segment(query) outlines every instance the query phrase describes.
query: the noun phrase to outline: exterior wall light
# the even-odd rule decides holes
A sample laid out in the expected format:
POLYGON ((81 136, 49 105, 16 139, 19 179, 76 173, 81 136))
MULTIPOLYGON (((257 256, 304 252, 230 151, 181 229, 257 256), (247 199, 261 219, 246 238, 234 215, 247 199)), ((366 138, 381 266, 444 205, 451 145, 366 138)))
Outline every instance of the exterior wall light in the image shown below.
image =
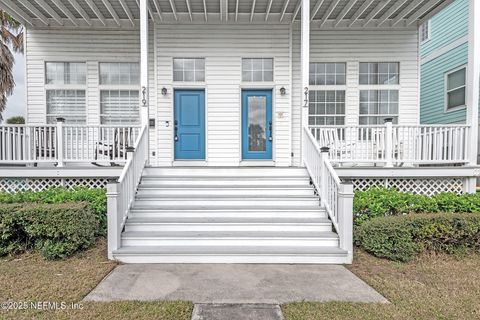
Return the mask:
POLYGON ((280 89, 280 93, 282 96, 286 95, 286 88, 285 87, 281 87, 280 89))
POLYGON ((167 95, 167 88, 163 87, 161 91, 162 95, 165 96, 167 95))

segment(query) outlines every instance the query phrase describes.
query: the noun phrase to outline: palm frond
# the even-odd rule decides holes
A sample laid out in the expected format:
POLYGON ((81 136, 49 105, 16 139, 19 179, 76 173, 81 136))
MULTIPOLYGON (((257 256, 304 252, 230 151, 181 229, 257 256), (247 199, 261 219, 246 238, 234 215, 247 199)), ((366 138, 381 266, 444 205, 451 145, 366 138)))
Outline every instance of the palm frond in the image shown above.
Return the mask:
POLYGON ((2 114, 6 107, 7 97, 11 95, 15 86, 15 83, 12 70, 14 63, 14 57, 10 48, 11 47, 14 52, 23 53, 23 36, 24 38, 23 29, 20 23, 10 16, 7 12, 0 10, 0 121, 3 120, 2 114))

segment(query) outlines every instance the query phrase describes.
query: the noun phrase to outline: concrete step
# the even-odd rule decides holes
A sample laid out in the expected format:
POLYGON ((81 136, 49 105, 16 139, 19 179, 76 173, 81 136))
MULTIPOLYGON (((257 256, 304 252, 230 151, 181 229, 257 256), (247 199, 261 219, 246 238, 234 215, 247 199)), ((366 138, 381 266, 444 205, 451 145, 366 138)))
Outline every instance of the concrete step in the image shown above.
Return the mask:
POLYGON ((332 247, 304 246, 262 246, 258 245, 244 246, 165 246, 147 246, 123 247, 113 252, 115 259, 127 263, 270 263, 274 264, 278 263, 331 264, 347 263, 347 252, 338 248, 332 247))
POLYGON ((277 177, 307 177, 308 174, 305 168, 295 168, 287 167, 289 168, 269 167, 147 167, 144 171, 144 176, 171 176, 169 175, 192 177, 198 176, 219 177, 232 177, 253 176, 266 177, 270 176, 277 177))
POLYGON ((223 186, 197 186, 193 187, 187 186, 147 186, 141 185, 137 193, 138 196, 151 196, 158 195, 163 196, 167 195, 184 196, 215 196, 219 195, 224 196, 256 196, 260 195, 271 196, 313 196, 314 192, 313 188, 306 186, 290 187, 292 186, 283 186, 277 187, 273 186, 265 187, 255 187, 243 186, 239 187, 223 186))
POLYGON ((327 218, 326 211, 317 206, 303 206, 286 208, 277 206, 257 208, 249 206, 237 207, 226 206, 203 209, 193 206, 176 205, 170 206, 164 206, 160 208, 156 206, 140 206, 136 202, 129 215, 130 217, 147 218, 224 218, 233 218, 238 217, 255 219, 256 218, 327 218))
POLYGON ((122 233, 122 246, 220 246, 251 246, 255 245, 272 246, 323 246, 338 247, 339 243, 338 235, 334 232, 284 231, 215 231, 176 231, 134 232, 130 231, 122 233))
POLYGON ((184 186, 193 187, 205 187, 209 186, 214 187, 262 187, 277 186, 298 187, 296 186, 306 187, 310 186, 310 179, 307 177, 257 177, 253 176, 249 177, 220 177, 198 176, 194 177, 176 176, 143 176, 140 186, 145 187, 149 186, 156 187, 180 187, 184 186))
POLYGON ((220 196, 218 195, 214 197, 202 196, 194 196, 190 195, 182 196, 171 196, 147 195, 137 194, 135 201, 135 206, 146 206, 144 205, 161 207, 165 206, 174 205, 195 206, 206 209, 219 206, 230 206, 234 207, 251 206, 257 206, 261 207, 268 206, 283 206, 288 207, 295 206, 312 206, 319 205, 319 199, 314 196, 284 196, 280 197, 276 196, 220 196))
POLYGON ((305 219, 291 218, 253 218, 235 217, 225 218, 221 217, 213 218, 152 218, 147 218, 129 217, 125 227, 125 232, 136 231, 140 232, 143 231, 300 231, 316 231, 321 232, 328 231, 332 231, 332 225, 329 219, 322 218, 309 218, 305 219))

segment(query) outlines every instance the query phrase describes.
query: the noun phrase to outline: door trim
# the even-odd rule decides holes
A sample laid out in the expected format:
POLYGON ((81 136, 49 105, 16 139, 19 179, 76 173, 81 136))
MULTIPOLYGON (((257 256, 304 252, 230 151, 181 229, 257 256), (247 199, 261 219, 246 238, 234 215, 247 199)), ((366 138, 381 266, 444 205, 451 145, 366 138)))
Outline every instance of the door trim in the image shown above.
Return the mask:
POLYGON ((264 166, 275 166, 275 145, 276 137, 275 132, 276 132, 275 109, 275 91, 273 87, 262 85, 257 86, 253 85, 248 87, 246 86, 240 86, 239 94, 240 102, 240 115, 239 128, 240 148, 239 152, 240 160, 239 165, 244 166, 248 166, 248 163, 255 163, 260 164, 260 163, 264 166), (273 127, 271 132, 273 139, 271 142, 271 147, 270 158, 264 159, 249 159, 244 158, 243 150, 244 146, 243 144, 244 142, 244 103, 243 105, 244 99, 243 99, 245 91, 256 92, 268 92, 270 95, 270 102, 271 122, 273 127))
MULTIPOLYGON (((193 84, 186 85, 179 83, 172 87, 171 110, 172 110, 171 117, 170 128, 171 126, 171 140, 170 138, 172 148, 171 151, 171 166, 179 165, 180 162, 184 162, 184 165, 190 165, 189 161, 193 167, 195 165, 192 163, 208 163, 208 103, 207 105, 208 97, 208 91, 206 86, 202 85, 191 85, 193 84), (177 91, 202 91, 204 94, 204 139, 205 155, 204 159, 176 159, 175 156, 175 139, 174 141, 175 133, 175 96, 177 91)), ((159 153, 161 150, 159 148, 159 153)))

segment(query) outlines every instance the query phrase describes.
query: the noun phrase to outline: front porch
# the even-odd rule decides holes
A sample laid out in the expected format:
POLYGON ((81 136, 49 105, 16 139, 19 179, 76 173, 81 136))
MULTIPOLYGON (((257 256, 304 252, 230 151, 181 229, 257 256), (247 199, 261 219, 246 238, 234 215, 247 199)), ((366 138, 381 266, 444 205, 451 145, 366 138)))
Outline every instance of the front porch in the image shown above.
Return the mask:
MULTIPOLYGON (((116 167, 118 179, 108 181, 108 258, 131 262, 351 263, 353 251, 352 228, 353 190, 381 184, 416 193, 474 192, 477 170, 479 47, 480 23, 472 13, 466 104, 469 122, 463 125, 419 125, 418 26, 452 1, 300 0, 296 1, 260 0, 247 4, 243 1, 203 1, 203 5, 187 1, 185 6, 174 0, 134 1, 93 0, 81 5, 75 1, 58 0, 53 3, 0 0, 27 28, 27 126, 0 126, 0 173, 28 180, 27 173, 48 168, 62 177, 66 172, 98 172, 116 167), (172 168, 179 164, 205 165, 201 168, 172 168), (259 162, 273 168, 242 168, 246 164, 258 166, 259 162), (60 116, 56 123, 45 125, 60 116)), ((471 0, 472 12, 480 13, 478 4, 471 0)))

